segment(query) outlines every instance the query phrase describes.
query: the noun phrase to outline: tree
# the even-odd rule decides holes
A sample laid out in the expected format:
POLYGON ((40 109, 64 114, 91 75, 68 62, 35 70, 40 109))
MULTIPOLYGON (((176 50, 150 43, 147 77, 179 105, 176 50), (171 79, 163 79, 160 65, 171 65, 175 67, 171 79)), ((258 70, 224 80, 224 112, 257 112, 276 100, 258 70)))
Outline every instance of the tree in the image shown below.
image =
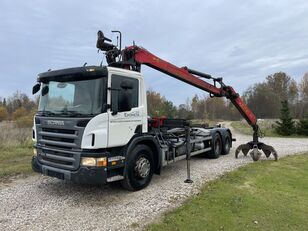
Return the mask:
POLYGON ((286 73, 282 72, 278 72, 268 76, 266 79, 266 83, 278 97, 279 98, 279 102, 290 98, 294 98, 296 95, 298 90, 294 89, 294 83, 295 81, 289 76, 286 73), (290 88, 291 85, 291 90, 290 88))
POLYGON ((159 117, 164 116, 169 118, 173 118, 175 117, 177 113, 177 109, 176 108, 171 101, 166 100, 165 97, 161 96, 160 93, 158 93, 152 90, 148 90, 147 92, 147 96, 148 110, 150 116, 159 117))
POLYGON ((306 73, 301 81, 299 85, 300 90, 300 94, 301 98, 303 101, 308 102, 308 73, 306 73))
POLYGON ((288 94, 288 99, 292 104, 296 102, 298 99, 299 91, 298 86, 295 80, 293 79, 292 78, 289 85, 288 94))
POLYGON ((242 117, 240 113, 234 105, 229 101, 227 101, 227 109, 226 113, 227 119, 232 120, 238 120, 242 119, 242 117))
POLYGON ((11 114, 17 110, 17 109, 22 107, 28 112, 35 108, 36 106, 35 102, 28 97, 25 93, 21 93, 18 91, 17 90, 10 98, 9 96, 7 100, 5 103, 9 114, 11 114))
POLYGON ((280 121, 276 121, 277 126, 276 129, 277 133, 281 135, 288 136, 294 133, 294 122, 291 116, 290 117, 290 112, 287 99, 281 102, 282 106, 281 110, 281 114, 280 121))
POLYGON ((8 117, 8 113, 5 107, 4 106, 0 106, 0 122, 7 119, 8 117))
POLYGON ((265 83, 259 83, 257 84, 256 84, 245 92, 243 97, 246 102, 248 106, 255 114, 258 118, 277 118, 279 115, 279 111, 280 105, 276 103, 279 102, 279 98, 271 88, 265 83))
POLYGON ((207 106, 207 101, 208 97, 205 96, 201 97, 197 96, 199 95, 195 95, 190 102, 190 100, 186 101, 189 103, 190 103, 190 107, 187 108, 191 108, 191 113, 190 118, 191 116, 195 119, 205 119, 207 114, 207 110, 206 112, 207 106))
POLYGON ((299 84, 299 92, 300 98, 297 105, 298 116, 301 118, 303 118, 308 110, 308 73, 306 73, 299 84))
POLYGON ((244 94, 244 99, 248 105, 256 115, 257 117, 262 118, 277 118, 280 113, 281 105, 279 102, 286 100, 290 103, 290 109, 292 116, 299 116, 300 112, 298 101, 299 97, 299 88, 295 80, 283 72, 278 72, 271 75, 267 76, 266 80, 262 83, 258 83, 248 89, 244 94))
POLYGON ((193 119, 193 114, 191 110, 189 108, 187 104, 180 104, 178 109, 177 114, 178 118, 187 119, 193 119))
POLYGON ((213 120, 220 119, 225 119, 225 112, 228 110, 226 104, 225 100, 222 98, 216 97, 212 98, 208 97, 206 101, 206 106, 207 112, 209 119, 213 120))
POLYGON ((304 118, 300 120, 297 126, 297 132, 299 135, 303 135, 308 136, 308 112, 304 117, 304 118))
POLYGON ((167 117, 168 118, 175 118, 177 115, 177 109, 173 104, 171 101, 165 100, 163 103, 163 115, 167 117))
POLYGON ((16 109, 12 115, 13 120, 16 120, 27 115, 27 111, 26 110, 24 107, 18 107, 20 108, 16 109))

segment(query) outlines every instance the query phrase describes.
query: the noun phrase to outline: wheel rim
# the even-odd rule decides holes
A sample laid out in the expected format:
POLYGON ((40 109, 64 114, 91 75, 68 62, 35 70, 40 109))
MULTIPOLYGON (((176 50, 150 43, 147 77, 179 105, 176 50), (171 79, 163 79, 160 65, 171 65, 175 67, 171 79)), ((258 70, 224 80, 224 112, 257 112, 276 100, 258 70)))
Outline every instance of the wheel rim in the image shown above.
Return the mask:
POLYGON ((144 157, 140 157, 136 162, 135 168, 134 168, 136 175, 137 176, 141 178, 145 178, 149 175, 151 167, 150 161, 146 158, 144 157))
POLYGON ((220 152, 221 145, 220 140, 216 140, 215 147, 215 153, 217 154, 221 153, 220 152))
POLYGON ((230 143, 229 139, 226 139, 226 143, 225 148, 227 152, 230 148, 230 143))

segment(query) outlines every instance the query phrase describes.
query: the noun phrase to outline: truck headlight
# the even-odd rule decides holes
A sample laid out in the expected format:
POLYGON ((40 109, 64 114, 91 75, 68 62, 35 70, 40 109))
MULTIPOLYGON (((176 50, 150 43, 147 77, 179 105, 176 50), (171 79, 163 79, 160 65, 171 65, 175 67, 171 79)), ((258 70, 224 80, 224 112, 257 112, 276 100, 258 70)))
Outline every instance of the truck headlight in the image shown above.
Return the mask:
POLYGON ((95 167, 93 166, 103 167, 107 166, 107 158, 105 157, 96 158, 92 157, 85 157, 81 158, 81 164, 82 166, 95 167))
POLYGON ((81 165, 86 166, 96 166, 96 158, 88 157, 83 157, 81 160, 81 165))

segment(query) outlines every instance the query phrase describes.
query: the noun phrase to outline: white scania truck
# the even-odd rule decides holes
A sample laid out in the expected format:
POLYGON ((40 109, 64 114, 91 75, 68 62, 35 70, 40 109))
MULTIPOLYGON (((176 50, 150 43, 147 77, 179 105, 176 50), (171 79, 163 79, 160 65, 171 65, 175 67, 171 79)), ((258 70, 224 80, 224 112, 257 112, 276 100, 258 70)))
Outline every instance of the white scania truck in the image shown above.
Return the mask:
POLYGON ((206 74, 186 68, 179 68, 155 56, 144 49, 136 46, 128 47, 122 50, 113 45, 99 32, 97 47, 106 52, 108 66, 87 66, 49 71, 39 74, 37 79, 37 83, 33 88, 33 93, 40 91, 39 109, 34 119, 33 136, 35 143, 34 155, 32 161, 33 170, 49 176, 81 183, 92 183, 103 184, 119 180, 125 188, 131 190, 140 190, 148 185, 154 173, 159 174, 163 166, 194 155, 203 154, 211 158, 217 158, 221 155, 228 154, 232 143, 232 135, 229 129, 218 127, 208 128, 198 127, 191 127, 188 121, 180 119, 149 118, 147 107, 146 90, 143 76, 140 72, 140 64, 145 64, 158 70, 209 92, 214 96, 225 96, 233 100, 241 99, 226 88, 221 79, 216 79, 206 74), (197 77, 213 78, 215 84, 211 85, 197 77), (223 84, 221 88, 216 87, 216 82, 223 84))

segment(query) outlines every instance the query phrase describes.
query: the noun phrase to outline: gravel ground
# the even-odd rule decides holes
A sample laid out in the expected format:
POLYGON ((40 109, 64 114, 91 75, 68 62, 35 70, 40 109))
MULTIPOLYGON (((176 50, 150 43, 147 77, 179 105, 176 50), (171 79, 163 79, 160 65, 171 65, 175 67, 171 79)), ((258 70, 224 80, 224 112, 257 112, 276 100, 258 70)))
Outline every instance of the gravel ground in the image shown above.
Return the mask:
MULTIPOLYGON (((242 156, 238 159, 234 158, 235 147, 240 144, 248 142, 250 137, 235 133, 234 135, 237 140, 234 144, 230 154, 215 160, 211 160, 198 157, 192 159, 191 164, 193 184, 185 184, 186 174, 186 161, 181 161, 164 168, 160 176, 154 176, 152 182, 146 189, 136 192, 127 192, 116 185, 100 186, 90 186, 78 185, 47 177, 38 175, 15 181, 7 185, 0 185, 0 230, 128 230, 141 229, 146 224, 159 218, 162 213, 181 204, 188 196, 197 193, 202 184, 236 168, 251 162, 251 158, 242 156)), ((280 157, 296 153, 308 151, 308 139, 282 138, 264 138, 262 141, 275 147, 280 157)))

